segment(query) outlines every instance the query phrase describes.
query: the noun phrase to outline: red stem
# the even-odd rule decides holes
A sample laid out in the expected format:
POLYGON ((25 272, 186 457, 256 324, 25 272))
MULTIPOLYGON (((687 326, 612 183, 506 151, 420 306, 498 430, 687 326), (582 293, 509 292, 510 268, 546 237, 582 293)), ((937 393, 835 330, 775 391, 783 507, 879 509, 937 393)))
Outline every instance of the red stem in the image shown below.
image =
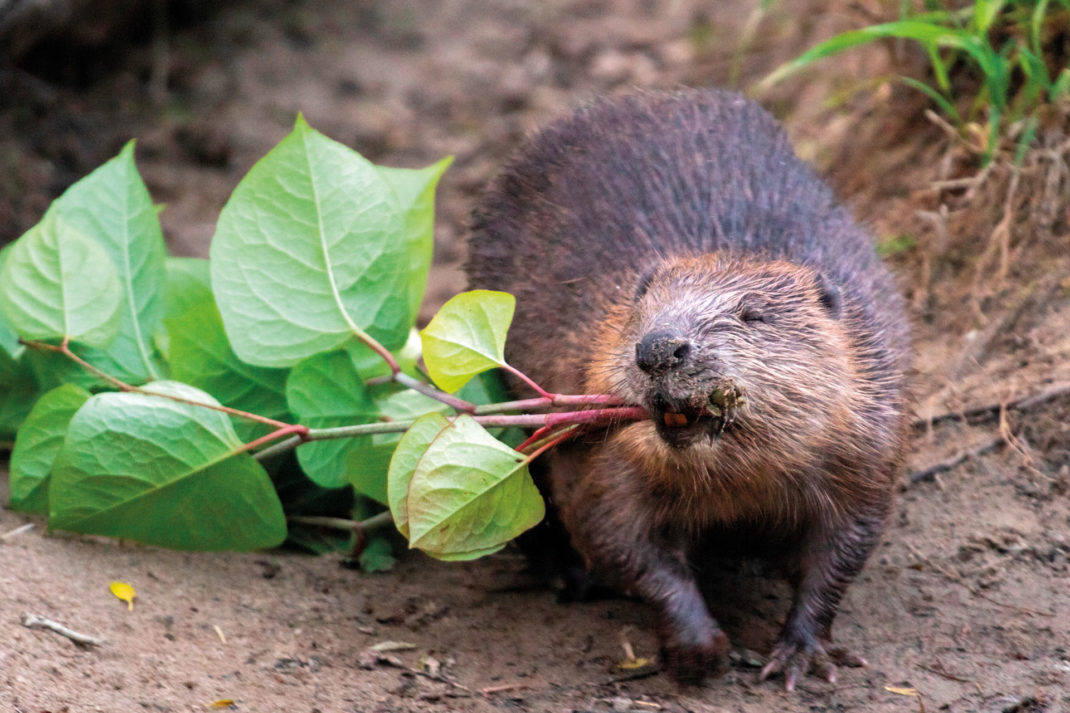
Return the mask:
POLYGON ((539 428, 526 440, 515 448, 515 450, 522 452, 528 447, 545 437, 552 429, 548 426, 544 426, 539 428))
POLYGON ((149 391, 122 381, 100 370, 72 352, 69 347, 69 338, 65 338, 59 347, 42 342, 30 340, 19 340, 25 345, 31 348, 47 350, 60 353, 73 361, 87 371, 104 380, 124 392, 131 392, 151 396, 163 398, 177 402, 221 412, 238 417, 272 426, 278 429, 289 428, 302 429, 290 432, 307 435, 308 427, 290 424, 248 412, 224 406, 208 404, 173 395, 149 391))
POLYGON ((356 335, 360 341, 370 348, 383 359, 391 370, 393 376, 401 372, 400 366, 393 354, 374 338, 362 331, 358 331, 356 335))
POLYGON ((579 431, 579 429, 571 429, 550 440, 525 458, 526 462, 530 463, 540 455, 546 451, 575 436, 579 431))
POLYGON ((622 406, 625 402, 615 396, 603 394, 552 394, 549 398, 539 397, 477 406, 475 413, 498 413, 506 411, 533 411, 557 406, 592 405, 622 406))
POLYGON ((541 414, 499 415, 478 416, 474 417, 477 422, 486 427, 507 427, 511 426, 530 427, 553 427, 561 425, 638 420, 649 418, 649 413, 642 407, 616 407, 611 408, 541 414))
POLYGON ((554 395, 548 392, 540 386, 525 374, 513 366, 503 362, 502 367, 520 379, 532 388, 542 397, 553 401, 554 395))
POLYGON ((291 434, 295 434, 303 438, 308 435, 309 430, 308 427, 301 425, 286 425, 273 432, 245 444, 239 449, 235 451, 235 455, 252 450, 277 439, 291 434))

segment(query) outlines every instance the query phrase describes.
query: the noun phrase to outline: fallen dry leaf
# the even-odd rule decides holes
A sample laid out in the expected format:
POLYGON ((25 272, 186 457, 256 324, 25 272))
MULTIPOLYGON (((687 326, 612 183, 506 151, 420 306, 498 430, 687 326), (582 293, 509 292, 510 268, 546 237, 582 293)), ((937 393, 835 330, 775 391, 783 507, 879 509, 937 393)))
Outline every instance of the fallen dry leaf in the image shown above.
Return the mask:
POLYGON ((634 658, 623 661, 617 665, 619 669, 632 670, 642 668, 650 664, 650 660, 645 658, 634 658))
POLYGON ((132 611, 133 607, 133 601, 137 594, 133 586, 123 582, 117 581, 112 581, 109 586, 111 593, 119 599, 127 603, 128 610, 132 611))

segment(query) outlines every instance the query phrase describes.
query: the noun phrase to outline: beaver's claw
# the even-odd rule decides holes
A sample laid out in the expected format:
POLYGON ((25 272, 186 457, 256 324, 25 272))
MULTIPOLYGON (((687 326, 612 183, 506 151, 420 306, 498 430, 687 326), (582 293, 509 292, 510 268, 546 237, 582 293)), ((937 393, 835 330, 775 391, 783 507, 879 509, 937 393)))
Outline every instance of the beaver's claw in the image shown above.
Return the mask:
POLYGON ((801 644, 782 641, 777 644, 766 665, 762 669, 758 680, 763 681, 775 674, 782 673, 785 679, 785 690, 793 691, 800 675, 812 674, 834 684, 837 679, 837 666, 858 667, 868 665, 865 659, 843 647, 832 647, 826 648, 819 643, 809 647, 801 644))

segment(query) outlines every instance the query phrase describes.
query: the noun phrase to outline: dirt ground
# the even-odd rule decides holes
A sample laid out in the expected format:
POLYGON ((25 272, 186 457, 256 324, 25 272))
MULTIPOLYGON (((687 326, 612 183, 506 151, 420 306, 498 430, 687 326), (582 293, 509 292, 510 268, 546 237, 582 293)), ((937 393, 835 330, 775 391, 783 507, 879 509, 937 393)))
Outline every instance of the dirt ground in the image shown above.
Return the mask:
MULTIPOLYGON (((191 711, 230 706, 239 711, 371 712, 408 711, 935 711, 1070 712, 1070 382, 1070 179, 1055 179, 1054 218, 1046 233, 1010 234, 1012 267, 997 279, 981 268, 1003 212, 963 209, 973 189, 932 189, 931 180, 958 176, 953 146, 920 112, 917 97, 887 86, 851 93, 861 78, 886 73, 887 49, 873 48, 827 64, 760 97, 784 119, 801 155, 817 163, 879 239, 909 233, 918 245, 891 258, 915 312, 918 419, 969 414, 919 424, 897 506, 882 543, 847 597, 835 628, 838 640, 866 653, 869 667, 842 671, 837 685, 809 679, 790 695, 777 682, 757 683, 757 662, 771 647, 788 605, 787 588, 742 569, 725 573, 710 589, 711 608, 740 650, 721 676, 683 690, 655 671, 620 669, 628 643, 638 657, 656 657, 651 614, 642 604, 625 599, 565 605, 524 578, 522 558, 510 551, 469 564, 446 564, 409 554, 389 573, 369 575, 343 568, 335 555, 317 558, 286 553, 195 554, 164 551, 95 538, 45 534, 45 521, 0 509, 0 569, 0 712, 191 711), (54 633, 20 625, 23 614, 43 616, 106 641, 98 647, 79 647, 54 633), (131 612, 107 591, 112 579, 134 584, 139 596, 131 612)), ((205 255, 218 211, 241 175, 288 131, 298 110, 312 125, 382 164, 419 166, 451 153, 457 161, 442 181, 429 311, 461 288, 464 222, 479 189, 526 133, 588 97, 628 87, 747 84, 819 38, 869 21, 868 3, 780 2, 760 16, 757 2, 601 0, 284 1, 234 2, 198 25, 174 29, 167 40, 167 96, 150 93, 153 46, 135 44, 118 54, 81 56, 77 70, 54 63, 0 71, 0 242, 18 237, 65 187, 138 137, 138 164, 159 203, 166 236, 175 254, 205 255)))

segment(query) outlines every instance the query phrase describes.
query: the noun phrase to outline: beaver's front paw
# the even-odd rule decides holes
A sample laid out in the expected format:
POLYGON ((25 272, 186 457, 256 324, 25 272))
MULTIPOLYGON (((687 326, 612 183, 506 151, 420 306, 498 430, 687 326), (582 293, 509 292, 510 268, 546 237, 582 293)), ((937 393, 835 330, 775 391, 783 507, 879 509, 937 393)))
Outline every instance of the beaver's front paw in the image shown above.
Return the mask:
POLYGON ((780 673, 784 675, 786 691, 794 691, 799 676, 809 674, 822 678, 831 683, 835 683, 838 675, 836 666, 859 667, 868 665, 865 659, 843 647, 825 647, 820 642, 810 646, 800 643, 782 639, 774 649, 767 664, 762 668, 759 679, 763 681, 775 674, 780 673))
POLYGON ((663 667, 679 682, 685 684, 698 684, 707 675, 713 673, 718 666, 725 661, 730 645, 727 636, 719 629, 699 631, 675 632, 663 639, 660 657, 663 667))

